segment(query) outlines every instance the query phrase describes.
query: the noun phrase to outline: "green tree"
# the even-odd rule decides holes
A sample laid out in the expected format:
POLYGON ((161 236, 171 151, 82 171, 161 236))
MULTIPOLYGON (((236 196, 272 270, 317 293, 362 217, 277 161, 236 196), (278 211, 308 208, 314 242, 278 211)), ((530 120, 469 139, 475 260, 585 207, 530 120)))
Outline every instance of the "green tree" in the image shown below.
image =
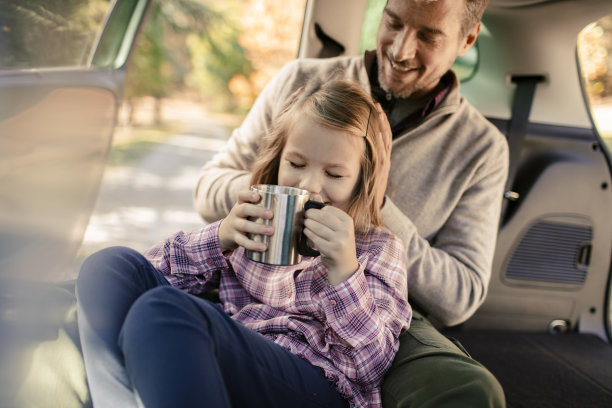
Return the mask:
MULTIPOLYGON (((175 92, 184 90, 190 87, 200 92, 211 87, 202 85, 197 79, 203 71, 210 72, 208 82, 215 84, 216 92, 223 91, 229 94, 220 84, 225 84, 234 72, 248 70, 243 51, 232 38, 238 30, 225 9, 221 9, 211 1, 201 0, 153 0, 142 33, 137 42, 128 73, 126 84, 126 98, 129 102, 133 98, 144 96, 152 96, 156 99, 155 120, 158 124, 160 120, 161 99, 175 92)), ((238 3, 234 0, 228 3, 238 3)))
POLYGON ((189 35, 187 39, 187 45, 190 51, 192 69, 186 79, 186 84, 198 92, 201 98, 205 99, 209 108, 213 110, 242 112, 240 103, 229 90, 228 84, 235 75, 249 75, 253 70, 251 63, 246 57, 244 48, 240 45, 238 39, 243 31, 240 20, 243 4, 243 0, 233 0, 215 4, 216 10, 225 17, 212 22, 210 35, 204 37, 194 34, 189 35))
POLYGON ((244 109, 248 109, 267 83, 282 67, 286 63, 296 57, 301 33, 301 29, 305 8, 306 0, 243 0, 243 7, 241 15, 241 21, 242 31, 237 40, 240 46, 244 48, 246 57, 253 68, 250 72, 235 73, 228 85, 235 98, 244 109))
POLYGON ((109 0, 21 0, 19 1, 0 1, 0 69, 25 68, 38 68, 60 66, 74 66, 86 64, 98 31, 109 7, 109 0))
POLYGON ((612 15, 600 19, 598 22, 590 25, 581 32, 578 39, 578 50, 580 58, 581 69, 586 81, 586 86, 589 97, 598 102, 612 97, 612 15))

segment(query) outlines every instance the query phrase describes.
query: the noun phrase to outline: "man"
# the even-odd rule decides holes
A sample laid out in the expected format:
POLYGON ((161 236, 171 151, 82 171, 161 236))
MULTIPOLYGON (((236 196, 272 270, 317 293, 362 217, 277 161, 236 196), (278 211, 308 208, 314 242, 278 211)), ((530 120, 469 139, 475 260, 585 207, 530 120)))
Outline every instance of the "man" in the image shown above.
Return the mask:
POLYGON ((358 57, 341 57, 323 60, 302 59, 291 62, 269 83, 257 100, 241 127, 235 130, 225 149, 204 166, 194 196, 195 207, 205 220, 212 221, 225 216, 237 200, 236 192, 248 186, 251 165, 254 161, 261 138, 289 96, 309 80, 324 79, 338 75, 359 81, 382 106, 392 128, 389 181, 382 209, 384 224, 403 240, 408 256, 408 290, 411 303, 422 315, 416 312, 410 328, 400 339, 400 349, 383 383, 383 403, 385 407, 505 406, 504 397, 500 385, 490 373, 435 329, 425 316, 432 318, 444 325, 456 325, 468 319, 484 301, 489 281, 504 183, 507 175, 508 149, 504 136, 460 96, 458 81, 451 68, 455 58, 464 54, 474 43, 480 31, 480 19, 489 0, 388 0, 377 34, 377 50, 358 57))

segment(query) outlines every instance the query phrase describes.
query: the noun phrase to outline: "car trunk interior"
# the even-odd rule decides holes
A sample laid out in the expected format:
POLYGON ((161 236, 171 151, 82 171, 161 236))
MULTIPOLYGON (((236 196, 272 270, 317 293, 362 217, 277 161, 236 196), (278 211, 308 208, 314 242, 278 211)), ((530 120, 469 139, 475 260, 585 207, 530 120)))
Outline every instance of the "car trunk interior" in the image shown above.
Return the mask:
MULTIPOLYGON (((482 307, 464 324, 442 330, 445 334, 459 340, 473 357, 484 365, 500 380, 510 407, 548 407, 609 406, 612 402, 612 347, 610 343, 610 259, 612 244, 612 200, 609 152, 594 127, 582 92, 576 58, 576 36, 587 25, 612 12, 608 1, 567 2, 559 1, 492 1, 485 16, 477 46, 479 57, 476 73, 462 85, 462 94, 507 136, 510 145, 513 177, 507 188, 488 296, 482 307)), ((359 34, 354 31, 363 21, 368 1, 330 2, 308 1, 299 55, 305 57, 359 54, 359 34), (344 19, 331 23, 331 16, 341 14, 344 19)))

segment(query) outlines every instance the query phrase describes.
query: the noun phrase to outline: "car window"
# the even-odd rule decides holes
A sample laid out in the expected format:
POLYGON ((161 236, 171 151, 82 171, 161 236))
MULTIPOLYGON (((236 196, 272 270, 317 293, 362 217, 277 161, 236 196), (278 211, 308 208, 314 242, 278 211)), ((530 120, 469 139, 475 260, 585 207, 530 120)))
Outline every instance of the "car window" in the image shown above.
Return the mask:
POLYGON ((612 15, 609 15, 585 27, 578 36, 577 49, 577 56, 582 78, 582 84, 587 101, 591 116, 598 131, 610 150, 612 150, 612 15))
POLYGON ((2 2, 0 6, 0 70, 31 68, 79 66, 87 65, 111 4, 111 0, 75 0, 71 1, 55 0, 31 0, 25 1, 2 2))
MULTIPOLYGON (((382 16, 382 12, 386 4, 387 0, 368 0, 363 22, 362 29, 360 47, 360 54, 367 50, 372 50, 376 48, 376 40, 377 30, 382 16)), ((453 68, 457 74, 461 82, 467 81, 475 74, 478 64, 478 41, 475 46, 471 47, 465 55, 456 59, 453 68)), ((481 30, 481 35, 486 34, 486 30, 483 26, 481 30)))

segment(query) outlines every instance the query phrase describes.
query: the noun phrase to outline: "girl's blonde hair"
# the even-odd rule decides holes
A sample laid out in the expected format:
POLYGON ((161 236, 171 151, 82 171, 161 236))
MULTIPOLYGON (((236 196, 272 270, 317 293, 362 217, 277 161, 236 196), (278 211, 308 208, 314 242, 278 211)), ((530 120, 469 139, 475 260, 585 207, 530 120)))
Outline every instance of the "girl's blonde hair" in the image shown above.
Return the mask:
POLYGON ((386 189, 377 182, 381 166, 379 155, 383 150, 382 137, 378 134, 380 127, 376 108, 370 96, 357 84, 348 80, 336 79, 321 85, 311 85, 286 106, 280 113, 268 134, 264 137, 252 175, 251 184, 278 184, 278 175, 281 156, 289 134, 298 117, 307 117, 321 125, 348 133, 356 137, 363 138, 365 145, 364 154, 360 161, 360 173, 350 201, 347 212, 353 219, 356 233, 366 234, 372 226, 381 226, 380 204, 377 200, 379 189, 386 189))

